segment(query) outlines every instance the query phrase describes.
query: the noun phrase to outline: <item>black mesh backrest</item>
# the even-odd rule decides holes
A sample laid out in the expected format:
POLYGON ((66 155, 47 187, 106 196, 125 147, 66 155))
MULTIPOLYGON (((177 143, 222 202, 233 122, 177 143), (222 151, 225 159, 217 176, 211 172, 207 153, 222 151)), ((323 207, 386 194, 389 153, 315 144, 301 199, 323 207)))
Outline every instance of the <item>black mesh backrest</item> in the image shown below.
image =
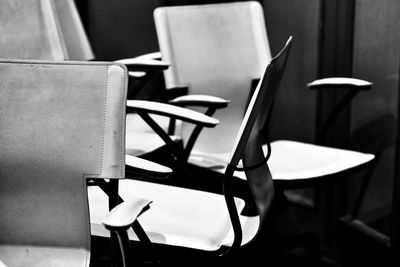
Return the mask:
MULTIPOLYGON (((240 224, 236 225, 236 219, 232 217, 232 213, 237 215, 235 207, 231 205, 229 200, 231 193, 229 189, 229 181, 232 176, 234 171, 240 160, 243 160, 244 167, 252 166, 263 161, 265 156, 262 150, 262 140, 260 130, 271 109, 282 76, 284 71, 291 44, 292 38, 291 36, 285 45, 278 55, 272 59, 265 71, 263 76, 254 92, 246 112, 237 137, 225 176, 224 192, 226 197, 232 220, 235 233, 235 238, 238 239, 237 235, 241 236, 240 224)), ((261 166, 251 170, 246 171, 247 180, 260 216, 260 228, 265 218, 271 204, 274 192, 271 174, 266 163, 261 166)), ((240 239, 235 242, 240 244, 240 239)))

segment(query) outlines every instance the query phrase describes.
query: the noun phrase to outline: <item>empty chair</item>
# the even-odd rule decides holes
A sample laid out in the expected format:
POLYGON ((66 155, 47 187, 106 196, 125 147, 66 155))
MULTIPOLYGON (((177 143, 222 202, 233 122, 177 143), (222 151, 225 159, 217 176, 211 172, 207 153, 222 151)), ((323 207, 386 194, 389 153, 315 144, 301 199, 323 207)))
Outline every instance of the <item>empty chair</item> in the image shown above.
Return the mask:
MULTIPOLYGON (((171 67, 165 71, 165 81, 167 89, 186 87, 189 95, 175 101, 183 105, 196 106, 193 95, 202 95, 199 100, 201 106, 201 101, 207 94, 229 100, 227 107, 217 111, 215 115, 220 121, 219 126, 214 129, 204 129, 194 144, 188 139, 193 128, 184 123, 182 134, 186 147, 184 160, 196 166, 202 166, 223 173, 228 160, 232 142, 235 137, 233 133, 238 129, 247 104, 254 81, 260 78, 263 69, 270 60, 270 52, 266 26, 264 20, 264 15, 261 5, 254 1, 218 4, 160 7, 155 10, 154 14, 157 32, 162 58, 171 63, 171 67), (192 101, 184 101, 188 96, 192 101)), ((270 143, 272 153, 269 161, 269 165, 274 181, 289 185, 300 181, 320 179, 328 175, 345 171, 364 164, 372 160, 374 155, 352 151, 332 148, 288 140, 279 140, 270 143)), ((310 86, 318 87, 337 81, 316 82, 310 86)), ((341 84, 348 84, 348 80, 340 79, 341 84)), ((264 147, 264 152, 268 153, 267 143, 264 147)), ((234 175, 244 178, 241 172, 234 175)))
MULTIPOLYGON (((46 60, 95 60, 95 56, 92 50, 74 0, 30 0, 18 2, 6 0, 0 2, 0 21, 2 26, 0 30, 0 58, 19 59, 46 60)), ((153 53, 132 58, 117 61, 127 66, 129 71, 129 86, 128 95, 133 99, 155 73, 168 68, 169 64, 159 60, 159 53, 153 53)), ((127 121, 128 151, 139 151, 133 155, 140 155, 163 146, 164 142, 155 135, 153 139, 148 142, 137 142, 137 137, 130 138, 132 133, 136 134, 140 138, 144 133, 148 133, 148 126, 137 118, 136 114, 127 114, 127 121)))
MULTIPOLYGON (((91 233, 87 192, 87 180, 108 179, 117 181, 124 178, 125 168, 125 116, 127 71, 122 64, 109 63, 34 61, 4 61, 0 61, 0 144, 1 148, 0 157, 0 260, 7 266, 88 266, 91 258, 91 233)), ((101 218, 107 228, 117 233, 122 241, 126 235, 126 229, 136 222, 136 218, 149 207, 150 201, 143 199, 131 198, 131 202, 126 202, 120 205, 107 217, 101 218)), ((143 173, 153 170, 151 164, 146 167, 143 173)), ((128 263, 126 257, 123 262, 128 263)))
MULTIPOLYGON (((213 252, 218 255, 234 251, 253 240, 261 229, 268 213, 274 194, 274 189, 270 173, 263 154, 259 128, 263 125, 263 120, 270 111, 285 65, 291 42, 290 38, 282 51, 273 59, 267 68, 252 97, 242 123, 238 131, 224 176, 224 195, 148 182, 131 180, 122 181, 119 192, 122 197, 128 200, 133 196, 142 198, 153 197, 152 212, 141 215, 141 223, 151 241, 158 244, 189 248, 197 250, 213 252), (245 204, 243 199, 237 198, 231 187, 234 172, 237 168, 241 160, 246 168, 246 177, 258 210, 258 215, 248 216, 241 214, 245 204)), ((106 231, 101 231, 99 221, 106 209, 107 200, 96 187, 89 194, 91 208, 91 215, 93 227, 99 235, 106 235, 106 231)), ((131 239, 135 239, 135 235, 131 235, 131 239)))

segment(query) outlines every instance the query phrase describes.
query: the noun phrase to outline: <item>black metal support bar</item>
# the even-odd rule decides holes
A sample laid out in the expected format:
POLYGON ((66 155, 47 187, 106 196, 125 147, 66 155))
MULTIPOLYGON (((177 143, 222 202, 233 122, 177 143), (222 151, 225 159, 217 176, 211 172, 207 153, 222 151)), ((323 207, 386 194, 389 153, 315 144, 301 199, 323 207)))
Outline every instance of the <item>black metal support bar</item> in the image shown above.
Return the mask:
POLYGON ((326 143, 327 137, 330 130, 334 126, 336 121, 338 120, 339 116, 345 109, 350 107, 350 104, 353 98, 358 94, 360 90, 354 89, 350 89, 350 91, 345 95, 343 97, 336 105, 332 107, 332 109, 330 113, 322 124, 321 129, 317 135, 317 138, 316 143, 318 144, 322 144, 326 143))
POLYGON ((126 230, 122 231, 116 231, 116 234, 118 238, 119 245, 122 258, 122 265, 123 267, 127 267, 130 266, 129 255, 129 244, 130 244, 128 235, 126 230))
MULTIPOLYGON (((391 245, 393 249, 395 254, 400 255, 400 139, 397 137, 396 144, 395 168, 395 172, 393 188, 392 207, 392 227, 390 236, 391 240, 391 245)), ((397 111, 397 128, 396 130, 397 136, 400 130, 400 94, 398 94, 397 111)), ((396 257, 398 266, 400 263, 400 257, 396 257)), ((398 83, 399 90, 400 88, 400 79, 398 83)), ((399 71, 400 74, 400 68, 399 71)))
MULTIPOLYGON (((150 251, 152 257, 154 262, 159 262, 158 254, 154 246, 148 237, 138 221, 135 221, 133 225, 132 224, 132 229, 136 234, 139 240, 144 247, 150 251)), ((99 186, 103 191, 109 197, 110 201, 113 200, 113 203, 109 203, 109 207, 110 206, 115 203, 122 203, 123 199, 119 196, 118 191, 118 187, 115 194, 115 187, 114 183, 109 184, 111 181, 115 181, 118 185, 118 180, 114 180, 110 180, 110 182, 107 182, 103 180, 106 184, 100 184, 99 186)), ((116 258, 116 250, 117 234, 111 232, 112 255, 113 259, 116 258)), ((118 234, 118 242, 120 242, 119 238, 118 234)))
POLYGON ((186 161, 184 156, 183 151, 179 150, 173 141, 169 136, 152 118, 145 112, 138 111, 137 113, 141 116, 144 121, 155 131, 166 144, 172 153, 175 159, 175 161, 179 166, 184 173, 184 174, 189 175, 190 172, 188 170, 186 165, 186 161))
MULTIPOLYGON (((183 154, 183 158, 186 162, 187 161, 189 157, 195 143, 200 133, 204 127, 205 126, 200 125, 196 125, 192 132, 184 149, 183 154)), ((211 116, 215 113, 216 109, 217 108, 209 108, 205 113, 205 115, 211 116)))

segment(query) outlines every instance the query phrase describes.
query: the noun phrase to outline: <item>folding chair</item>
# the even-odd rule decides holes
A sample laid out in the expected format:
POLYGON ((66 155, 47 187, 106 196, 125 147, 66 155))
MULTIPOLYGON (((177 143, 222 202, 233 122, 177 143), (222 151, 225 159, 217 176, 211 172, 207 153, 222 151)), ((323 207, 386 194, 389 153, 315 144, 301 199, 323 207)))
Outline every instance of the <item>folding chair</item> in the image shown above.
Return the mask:
MULTIPOLYGON (((191 126, 183 124, 182 135, 186 146, 183 160, 195 166, 200 166, 224 173, 226 164, 234 137, 233 133, 238 129, 248 101, 248 96, 253 84, 261 75, 263 68, 270 60, 270 51, 262 6, 256 1, 247 1, 219 4, 160 7, 155 10, 154 15, 161 54, 163 59, 171 63, 171 67, 165 71, 165 81, 167 89, 173 91, 175 87, 181 90, 184 86, 189 94, 172 101, 182 106, 196 106, 196 96, 201 95, 197 101, 203 107, 205 95, 214 95, 229 100, 229 107, 218 110, 216 115, 220 122, 216 129, 204 129, 195 142, 190 141, 191 126)), ((272 153, 269 164, 273 179, 288 186, 300 182, 313 181, 363 165, 372 160, 374 155, 287 140, 279 140, 270 143, 272 153)), ((335 78, 326 80, 319 80, 311 83, 309 87, 318 88, 325 86, 340 85, 354 88, 358 91, 370 88, 371 84, 360 80, 335 78)), ((264 148, 264 152, 268 154, 268 143, 264 148)), ((244 178, 243 174, 238 173, 234 175, 244 178)))
MULTIPOLYGON (((201 251, 215 252, 213 255, 230 254, 256 237, 266 219, 274 194, 274 188, 268 166, 261 147, 261 141, 259 127, 263 125, 263 120, 270 111, 285 65, 291 42, 290 38, 286 45, 276 57, 272 59, 256 89, 253 94, 233 147, 232 153, 224 175, 223 185, 224 189, 224 195, 136 180, 122 181, 119 194, 128 200, 133 196, 142 198, 152 196, 152 213, 142 214, 141 221, 148 236, 153 243, 177 247, 189 248, 201 251), (236 197, 231 186, 233 175, 242 159, 248 183, 258 210, 258 215, 250 216, 241 215, 241 212, 245 204, 243 200, 236 197)), ((100 219, 106 211, 105 206, 108 200, 95 188, 89 194, 90 204, 95 208, 91 210, 92 224, 99 225, 100 219)), ((92 227, 98 230, 97 234, 106 235, 106 232, 98 228, 92 227)), ((129 233, 131 239, 136 239, 133 233, 129 233)))
MULTIPOLYGON (((125 149, 124 145, 127 71, 123 65, 115 63, 60 61, 1 60, 0 65, 0 122, 2 126, 0 133, 1 159, 0 174, 0 259, 6 266, 89 266, 91 255, 91 234, 87 193, 87 180, 107 179, 117 182, 125 177, 125 149)), ((101 219, 106 228, 116 233, 120 240, 123 266, 128 265, 126 231, 149 206, 150 201, 134 197, 115 208, 108 216, 101 219)), ((138 159, 136 171, 139 175, 158 171, 151 163, 138 159)))

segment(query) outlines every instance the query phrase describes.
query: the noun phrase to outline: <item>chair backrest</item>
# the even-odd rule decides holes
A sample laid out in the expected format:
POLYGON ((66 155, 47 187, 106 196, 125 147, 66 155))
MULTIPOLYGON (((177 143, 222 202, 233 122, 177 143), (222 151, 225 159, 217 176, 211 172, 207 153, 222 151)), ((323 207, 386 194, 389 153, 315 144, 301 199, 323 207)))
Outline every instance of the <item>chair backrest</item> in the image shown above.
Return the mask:
MULTIPOLYGON (((164 7, 156 8, 154 14, 156 27, 159 44, 163 59, 171 63, 171 67, 165 72, 166 88, 183 87, 188 86, 190 94, 204 94, 220 96, 231 101, 228 108, 219 111, 216 115, 220 121, 220 125, 214 129, 204 129, 196 142, 194 149, 212 153, 229 152, 235 138, 233 133, 237 132, 243 117, 253 79, 260 78, 271 57, 262 7, 257 1, 218 4, 164 7)), ((186 135, 191 131, 184 131, 186 135)))
POLYGON ((86 187, 86 178, 124 178, 125 162, 125 116, 127 71, 123 65, 105 63, 32 61, 0 61, 0 228, 0 245, 30 245, 68 247, 90 250, 90 227, 86 187))
POLYGON ((95 58, 94 54, 91 47, 90 43, 84 28, 74 0, 53 0, 56 13, 61 33, 63 38, 64 44, 67 54, 67 59, 72 60, 91 60, 95 58))
POLYGON ((93 55, 76 8, 73 0, 26 0, 22 1, 6 0, 1 0, 0 5, 0 58, 7 59, 29 59, 52 60, 85 60, 92 59, 93 55))
MULTIPOLYGON (((260 129, 263 127, 266 117, 271 111, 272 107, 285 67, 288 55, 291 47, 292 37, 290 37, 285 45, 279 53, 272 59, 252 96, 241 125, 235 142, 231 154, 228 166, 225 173, 224 184, 224 191, 225 195, 233 194, 229 192, 229 181, 232 177, 235 170, 242 159, 244 168, 247 168, 246 173, 246 177, 256 205, 260 218, 259 230, 261 229, 262 223, 265 219, 273 199, 274 191, 271 174, 267 164, 259 164, 266 160, 262 149, 263 139, 260 129)), ((227 201, 231 216, 232 213, 237 214, 233 199, 227 201)), ((235 238, 240 235, 240 224, 235 226, 235 219, 233 219, 233 226, 235 234, 235 238)), ((241 240, 236 240, 233 244, 239 245, 241 240)))

